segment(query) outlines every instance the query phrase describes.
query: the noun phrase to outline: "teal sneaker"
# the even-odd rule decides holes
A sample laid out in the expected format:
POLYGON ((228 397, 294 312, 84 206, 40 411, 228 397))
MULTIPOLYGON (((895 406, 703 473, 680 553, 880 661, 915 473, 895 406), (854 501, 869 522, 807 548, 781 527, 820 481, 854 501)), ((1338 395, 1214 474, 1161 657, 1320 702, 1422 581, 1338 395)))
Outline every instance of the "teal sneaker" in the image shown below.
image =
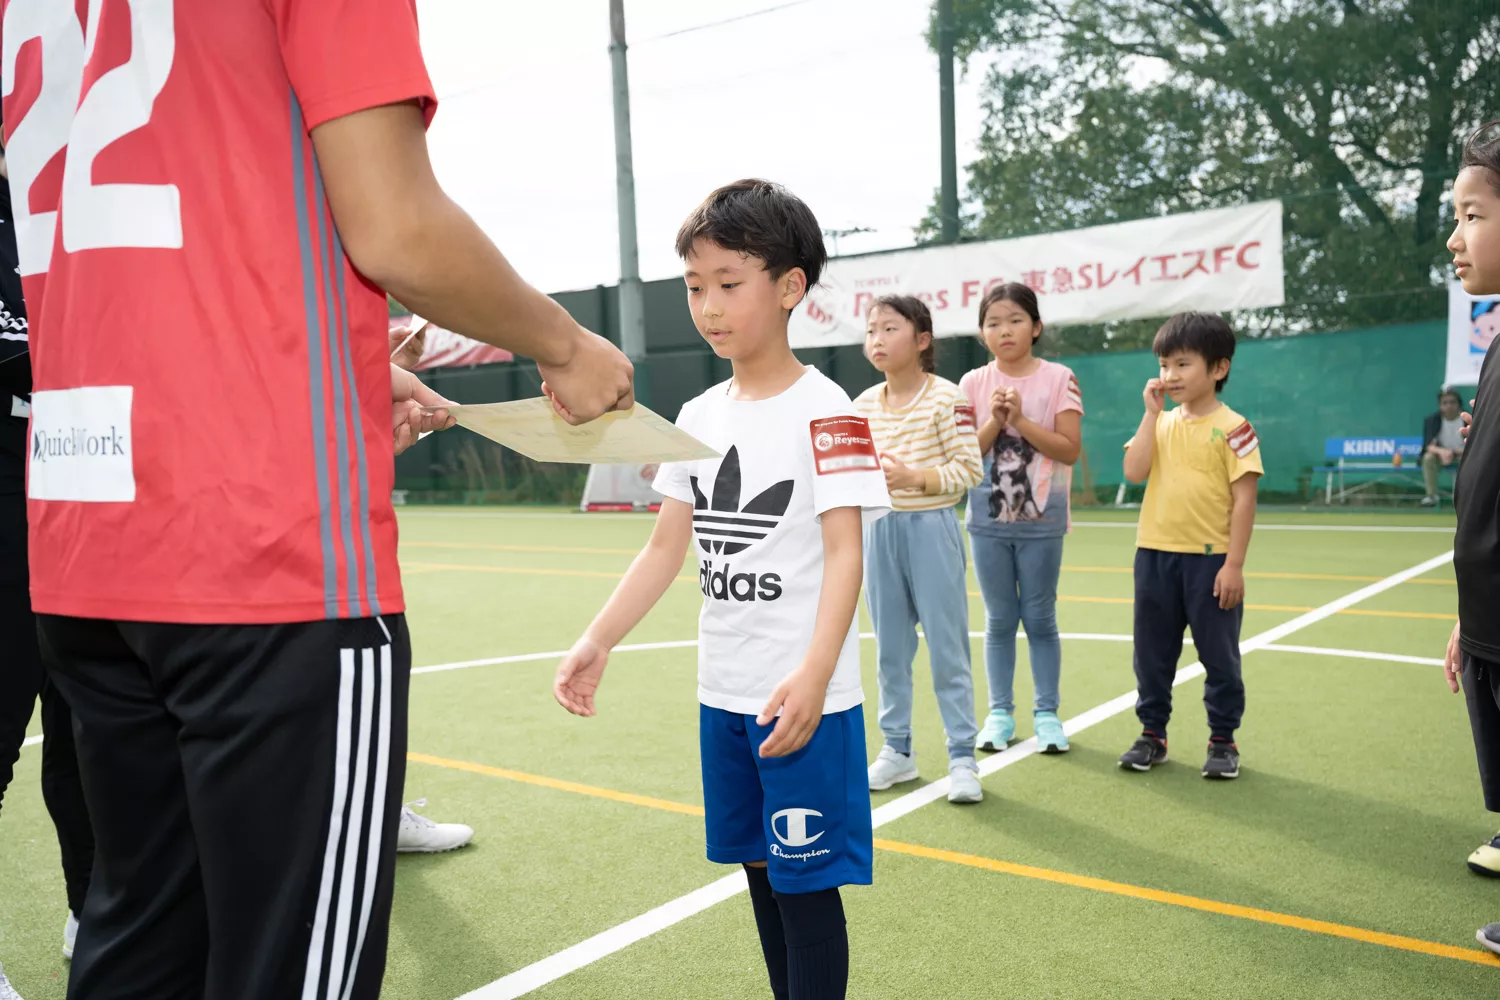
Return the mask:
POLYGON ((1068 740, 1058 716, 1053 712, 1037 712, 1034 719, 1035 736, 1039 752, 1046 754, 1058 754, 1067 752, 1070 748, 1068 740))
POLYGON ((1002 710, 993 710, 989 715, 977 738, 976 745, 978 749, 993 752, 1005 750, 1014 736, 1016 728, 1014 716, 1010 712, 1002 710))

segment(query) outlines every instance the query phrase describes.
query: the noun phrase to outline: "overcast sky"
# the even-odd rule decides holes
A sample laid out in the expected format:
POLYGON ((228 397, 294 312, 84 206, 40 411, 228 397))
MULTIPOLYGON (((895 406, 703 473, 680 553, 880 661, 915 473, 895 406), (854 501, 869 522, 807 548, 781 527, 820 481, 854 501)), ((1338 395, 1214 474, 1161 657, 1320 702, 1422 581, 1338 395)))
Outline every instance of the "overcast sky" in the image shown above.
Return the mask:
MULTIPOLYGON (((840 239, 842 254, 907 246, 940 181, 938 73, 924 39, 929 0, 626 0, 641 273, 648 280, 681 274, 672 239, 683 218, 713 187, 743 176, 762 176, 785 184, 808 202, 825 228, 871 227, 875 233, 840 239)), ((615 282, 619 272, 607 0, 418 0, 424 52, 441 104, 429 138, 438 177, 532 283, 551 292, 615 282)), ((978 67, 957 85, 959 167, 973 159, 981 121, 978 67)))

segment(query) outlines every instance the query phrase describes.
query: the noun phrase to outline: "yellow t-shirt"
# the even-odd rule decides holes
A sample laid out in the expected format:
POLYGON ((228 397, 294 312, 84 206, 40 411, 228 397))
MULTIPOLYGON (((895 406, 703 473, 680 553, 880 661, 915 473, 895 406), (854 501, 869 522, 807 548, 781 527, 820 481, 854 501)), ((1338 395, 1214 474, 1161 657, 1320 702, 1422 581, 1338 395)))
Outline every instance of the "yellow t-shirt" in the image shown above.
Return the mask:
POLYGON ((1247 474, 1263 475, 1258 437, 1249 421, 1224 404, 1205 417, 1188 418, 1181 407, 1162 413, 1156 424, 1154 455, 1138 525, 1137 547, 1155 550, 1197 554, 1218 554, 1227 551, 1230 537, 1231 484, 1247 474))

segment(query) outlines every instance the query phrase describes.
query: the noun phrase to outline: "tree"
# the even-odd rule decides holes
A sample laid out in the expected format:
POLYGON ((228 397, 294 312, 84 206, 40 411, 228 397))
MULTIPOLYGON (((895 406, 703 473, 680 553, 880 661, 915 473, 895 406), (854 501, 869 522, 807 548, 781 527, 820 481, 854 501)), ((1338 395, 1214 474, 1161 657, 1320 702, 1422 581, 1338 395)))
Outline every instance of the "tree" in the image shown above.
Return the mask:
MULTIPOLYGON (((1500 117, 1500 14, 1490 0, 955 0, 958 52, 966 62, 981 51, 996 56, 986 81, 985 121, 977 161, 969 166, 965 237, 1000 238, 1276 198, 1284 203, 1287 306, 1237 315, 1237 326, 1253 336, 1437 318, 1444 314, 1445 198, 1466 134, 1489 117, 1500 117)), ((1064 330, 1067 350, 1129 349, 1148 343, 1155 321, 1064 330)), ((919 238, 936 236, 936 207, 918 228, 919 238)))

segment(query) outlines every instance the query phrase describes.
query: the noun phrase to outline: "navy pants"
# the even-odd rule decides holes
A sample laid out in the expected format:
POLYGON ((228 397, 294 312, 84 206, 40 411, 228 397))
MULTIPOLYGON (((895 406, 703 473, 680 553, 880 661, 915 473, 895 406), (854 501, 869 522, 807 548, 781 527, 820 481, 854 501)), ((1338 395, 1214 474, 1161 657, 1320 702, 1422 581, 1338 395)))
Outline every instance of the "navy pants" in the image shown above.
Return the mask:
POLYGON ((1165 740, 1172 707, 1172 687, 1184 641, 1184 629, 1191 628, 1197 656, 1207 672, 1203 698, 1212 735, 1231 740, 1241 721, 1245 704, 1239 645, 1244 605, 1224 611, 1213 593, 1215 578, 1226 562, 1226 555, 1195 555, 1138 548, 1135 561, 1134 665, 1137 682, 1137 715, 1143 727, 1165 740))

